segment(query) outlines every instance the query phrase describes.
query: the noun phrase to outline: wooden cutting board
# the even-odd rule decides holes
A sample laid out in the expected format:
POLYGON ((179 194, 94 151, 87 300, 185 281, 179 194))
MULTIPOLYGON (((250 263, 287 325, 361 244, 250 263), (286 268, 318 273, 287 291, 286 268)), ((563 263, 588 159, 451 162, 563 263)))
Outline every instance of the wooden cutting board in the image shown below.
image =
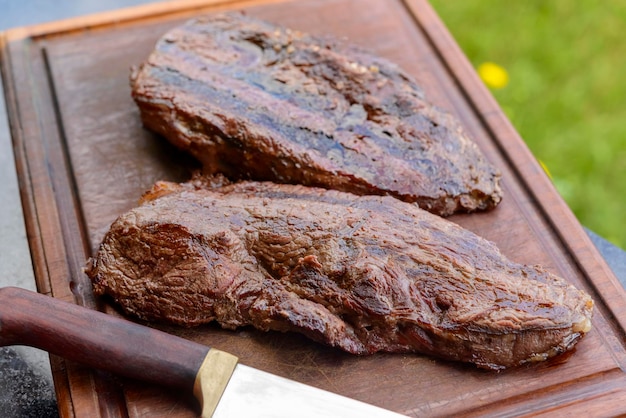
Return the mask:
MULTIPOLYGON (((377 355, 359 358, 311 342, 298 335, 258 332, 250 328, 231 333, 212 325, 192 329, 162 328, 169 332, 237 354, 245 364, 411 416, 490 415, 614 415, 626 412, 625 293, 525 145, 429 5, 423 0, 327 0, 279 1, 210 0, 170 2, 4 32, 1 43, 3 77, 30 247, 39 292, 117 315, 114 309, 93 297, 89 282, 82 270, 87 258, 95 251, 104 232, 116 216, 134 206, 142 192, 158 180, 186 180, 197 163, 142 128, 129 88, 129 68, 145 59, 162 33, 197 14, 237 10, 303 31, 340 36, 394 61, 415 76, 433 102, 459 117, 486 155, 503 173, 504 202, 493 212, 456 216, 450 219, 495 242, 509 258, 522 263, 541 264, 589 292, 597 302, 592 331, 571 354, 546 363, 495 373, 415 355, 377 355)), ((190 396, 122 379, 53 357, 53 374, 62 417, 164 416, 185 417, 198 413, 190 396)))

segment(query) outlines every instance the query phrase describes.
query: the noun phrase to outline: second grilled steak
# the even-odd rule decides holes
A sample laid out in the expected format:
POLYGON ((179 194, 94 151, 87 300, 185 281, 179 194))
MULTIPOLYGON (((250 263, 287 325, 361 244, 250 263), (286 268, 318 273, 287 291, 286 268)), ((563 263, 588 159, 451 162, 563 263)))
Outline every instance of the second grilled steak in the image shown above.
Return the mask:
POLYGON ((360 194, 391 195, 442 216, 458 212, 491 209, 501 201, 500 174, 487 160, 454 118, 431 105, 410 76, 388 61, 332 39, 320 38, 283 28, 239 14, 229 14, 198 18, 170 31, 161 38, 147 61, 133 71, 131 79, 133 97, 140 108, 143 124, 202 161, 206 173, 224 173, 230 176, 322 187, 360 194))
POLYGON ((357 196, 346 193, 293 185, 247 182, 207 190, 170 184, 155 188, 142 205, 119 217, 108 231, 96 256, 86 270, 93 281, 95 293, 111 295, 126 312, 147 319, 194 325, 214 321, 229 329, 252 325, 260 330, 296 331, 320 342, 360 355, 381 352, 416 352, 497 369, 544 360, 571 348, 590 329, 593 302, 588 295, 542 268, 517 264, 504 257, 493 244, 449 221, 387 196, 357 196))

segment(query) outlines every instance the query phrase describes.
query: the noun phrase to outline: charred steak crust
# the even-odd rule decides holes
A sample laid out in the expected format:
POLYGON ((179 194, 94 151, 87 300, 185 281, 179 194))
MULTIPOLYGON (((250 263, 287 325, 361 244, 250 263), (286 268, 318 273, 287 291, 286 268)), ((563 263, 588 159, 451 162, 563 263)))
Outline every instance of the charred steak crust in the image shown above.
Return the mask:
POLYGON ((145 319, 193 325, 215 321, 228 330, 251 324, 259 330, 297 331, 316 341, 356 354, 416 352, 497 369, 543 360, 570 349, 590 328, 593 303, 588 295, 540 267, 520 265, 505 258, 494 244, 451 222, 393 198, 378 196, 358 197, 348 193, 283 184, 244 182, 209 190, 163 182, 144 198, 145 203, 116 219, 96 255, 86 268, 97 295, 109 294, 128 313, 145 319))
POLYGON ((501 201, 500 172, 489 163, 455 118, 430 104, 413 78, 390 62, 333 39, 316 37, 280 27, 239 14, 225 14, 198 18, 172 30, 161 38, 146 62, 133 69, 131 76, 132 95, 140 110, 144 126, 163 136, 201 161, 207 174, 221 172, 233 177, 317 186, 360 194, 391 195, 442 216, 458 212, 491 209, 501 201))

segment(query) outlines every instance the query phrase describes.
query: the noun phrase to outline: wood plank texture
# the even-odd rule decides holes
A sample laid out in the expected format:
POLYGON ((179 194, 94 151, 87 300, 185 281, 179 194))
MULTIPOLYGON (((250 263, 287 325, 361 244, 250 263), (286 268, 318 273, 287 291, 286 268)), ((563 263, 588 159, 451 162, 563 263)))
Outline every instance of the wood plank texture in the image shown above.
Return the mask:
MULTIPOLYGON (((493 212, 455 216, 450 219, 496 243, 507 257, 522 263, 541 264, 588 291, 597 302, 592 331, 570 355, 545 363, 499 373, 485 372, 466 365, 452 364, 417 355, 377 355, 359 358, 313 343, 298 335, 259 332, 249 329, 226 331, 211 325, 190 329, 159 327, 165 331, 236 354, 244 364, 412 416, 563 415, 584 411, 587 417, 622 414, 626 404, 626 351, 624 333, 626 322, 626 294, 562 199, 426 0, 253 0, 192 0, 147 6, 9 31, 0 38, 2 73, 29 240, 39 292, 118 315, 114 308, 94 298, 82 268, 114 218, 135 205, 140 195, 157 180, 185 180, 198 163, 141 127, 138 110, 130 97, 129 69, 148 56, 156 40, 167 30, 197 14, 237 10, 310 33, 343 37, 399 64, 419 81, 430 100, 458 117, 492 163, 502 169, 505 198, 493 212)), ((112 376, 55 358, 53 369, 61 416, 119 417, 195 417, 194 403, 185 395, 112 376)))

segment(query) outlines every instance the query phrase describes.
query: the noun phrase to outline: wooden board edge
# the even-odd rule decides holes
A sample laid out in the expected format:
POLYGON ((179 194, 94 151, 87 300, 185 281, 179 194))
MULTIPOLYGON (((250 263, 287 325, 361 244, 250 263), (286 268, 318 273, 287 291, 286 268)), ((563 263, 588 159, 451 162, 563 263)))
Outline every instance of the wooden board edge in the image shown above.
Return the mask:
POLYGON ((57 402, 57 412, 61 418, 75 418, 74 404, 72 400, 66 361, 61 357, 49 355, 53 380, 54 390, 57 402))
MULTIPOLYGON (((27 68, 33 64, 27 58, 33 46, 32 39, 10 40, 0 34, 0 70, 3 82, 12 145, 16 167, 20 197, 24 214, 24 220, 29 248, 32 260, 37 292, 72 303, 78 303, 72 292, 60 295, 55 292, 52 280, 52 273, 46 253, 47 244, 41 229, 42 222, 46 221, 39 212, 36 191, 37 186, 31 170, 42 170, 41 164, 29 160, 29 148, 26 143, 30 138, 24 128, 25 121, 20 113, 18 76, 14 67, 18 61, 27 68)), ((50 355, 50 361, 58 412, 62 418, 75 418, 77 406, 74 399, 77 383, 82 381, 84 387, 106 387, 106 393, 112 392, 109 387, 100 382, 101 378, 92 371, 55 356, 50 355)), ((89 416, 99 417, 103 411, 107 411, 107 400, 98 395, 89 397, 90 401, 81 403, 80 409, 86 408, 95 413, 89 416)), ((34 86, 28 85, 24 87, 30 93, 34 86)))
POLYGON ((599 252, 567 204, 561 197, 555 187, 526 144, 508 119, 491 93, 480 79, 473 67, 431 5, 425 0, 403 0, 408 11, 413 17, 445 65, 461 91, 487 130, 495 137, 501 138, 506 143, 500 145, 500 150, 505 158, 515 170, 521 182, 541 210, 542 214, 585 277, 587 283, 598 298, 609 308, 610 314, 619 326, 617 330, 623 341, 626 336, 626 291, 599 252))
POLYGON ((626 397, 626 378, 620 369, 613 370, 565 383, 569 390, 562 391, 563 386, 548 388, 538 393, 536 397, 528 395, 510 398, 503 402, 489 404, 458 414, 465 417, 502 416, 533 417, 564 417, 577 416, 594 417, 621 416, 626 409, 626 405, 623 401, 626 397))
MULTIPOLYGON (((2 77, 11 144, 16 168, 19 192, 24 218, 24 223, 34 272, 35 284, 38 292, 52 297, 51 284, 49 278, 42 239, 38 226, 32 181, 24 146, 24 137, 18 112, 17 95, 11 63, 13 59, 10 52, 10 46, 12 42, 4 33, 0 33, 0 76, 2 77)), ((63 359, 50 355, 49 357, 52 371, 53 382, 58 411, 62 418, 71 418, 75 417, 66 367, 63 359), (64 399, 63 403, 57 400, 64 399)))
POLYGON ((242 7, 251 5, 283 2, 287 0, 170 0, 162 2, 145 4, 69 18, 55 21, 8 29, 0 33, 8 42, 22 40, 30 38, 34 39, 45 36, 61 35, 70 32, 93 29, 112 24, 121 24, 143 19, 151 19, 166 15, 171 16, 179 14, 188 14, 194 11, 238 4, 242 7))
POLYGON ((49 276, 45 262, 45 253, 37 219, 32 180, 24 146, 24 137, 19 116, 17 97, 12 67, 12 57, 10 51, 11 41, 0 33, 0 76, 2 77, 8 124, 11 143, 17 175, 18 186, 22 209, 24 213, 24 224, 33 267, 36 287, 39 293, 51 295, 52 291, 49 276))

